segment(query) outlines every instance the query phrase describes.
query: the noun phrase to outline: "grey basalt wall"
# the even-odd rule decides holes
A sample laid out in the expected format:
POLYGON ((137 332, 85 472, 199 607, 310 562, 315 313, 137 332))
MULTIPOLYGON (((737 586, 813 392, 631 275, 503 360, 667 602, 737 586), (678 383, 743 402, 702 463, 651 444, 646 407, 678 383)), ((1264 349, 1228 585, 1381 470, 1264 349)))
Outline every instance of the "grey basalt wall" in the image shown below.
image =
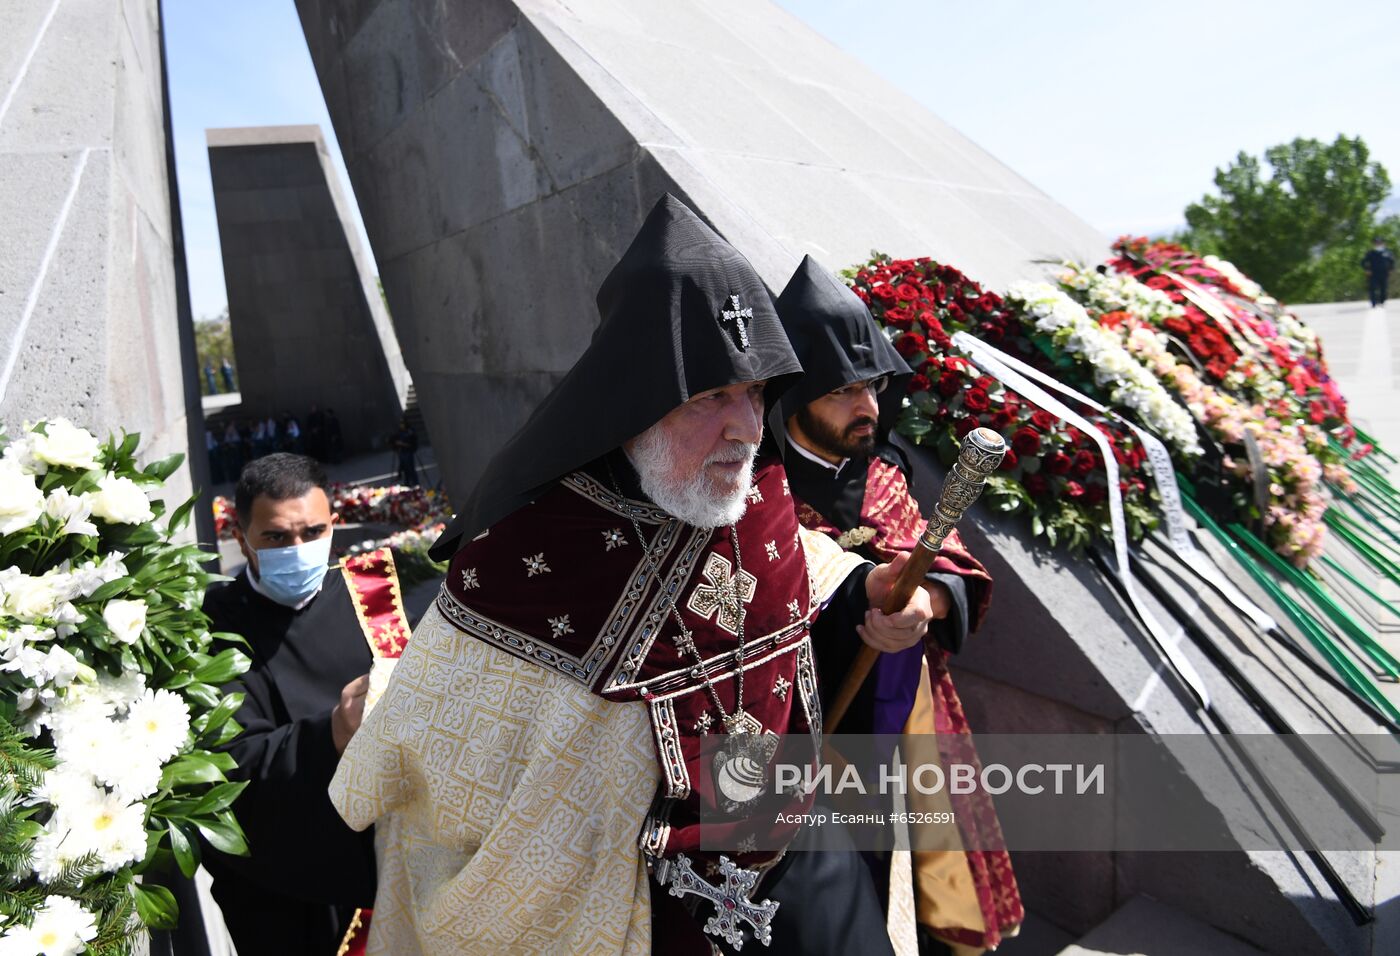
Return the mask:
POLYGON ((304 434, 312 405, 335 409, 348 453, 383 448, 402 410, 408 382, 392 327, 350 219, 319 129, 313 125, 208 130, 209 157, 241 396, 237 417, 265 417, 289 412, 299 419, 304 434))
MULTIPOLYGON (((188 449, 187 408, 198 416, 197 396, 188 404, 177 303, 157 0, 66 0, 5 4, 0 39, 0 363, 0 418, 12 431, 27 420, 64 415, 102 435, 124 428, 141 433, 147 460, 188 449)), ((192 484, 186 468, 173 479, 172 502, 187 495, 192 484)))
POLYGON ((945 256, 994 286, 1021 275, 1030 259, 1048 255, 1101 256, 1107 244, 1094 230, 924 109, 771 4, 738 0, 690 5, 623 0, 580 4, 494 0, 449 4, 402 0, 297 0, 303 26, 382 275, 399 336, 451 494, 461 501, 488 459, 582 351, 596 323, 595 290, 662 190, 685 198, 751 259, 772 288, 780 289, 805 252, 838 270, 879 248, 892 254, 945 256))

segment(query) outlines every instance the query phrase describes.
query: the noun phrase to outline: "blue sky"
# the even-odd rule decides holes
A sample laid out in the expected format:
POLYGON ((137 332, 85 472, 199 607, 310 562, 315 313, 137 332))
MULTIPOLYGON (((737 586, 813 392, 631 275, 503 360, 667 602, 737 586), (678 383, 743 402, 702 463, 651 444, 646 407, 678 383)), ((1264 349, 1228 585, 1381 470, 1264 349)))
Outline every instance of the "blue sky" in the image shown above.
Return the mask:
MULTIPOLYGON (((1210 189, 1212 172, 1242 149, 1253 153, 1300 135, 1332 140, 1339 132, 1362 136, 1395 179, 1400 181, 1400 4, 1387 0, 1324 4, 1313 1, 1176 0, 1170 3, 1030 2, 971 3, 948 0, 777 0, 782 5, 1105 233, 1161 231, 1180 224, 1184 207, 1210 189)), ((172 111, 194 314, 218 314, 226 304, 204 133, 206 127, 320 123, 343 178, 344 170, 292 0, 166 0, 172 111)))

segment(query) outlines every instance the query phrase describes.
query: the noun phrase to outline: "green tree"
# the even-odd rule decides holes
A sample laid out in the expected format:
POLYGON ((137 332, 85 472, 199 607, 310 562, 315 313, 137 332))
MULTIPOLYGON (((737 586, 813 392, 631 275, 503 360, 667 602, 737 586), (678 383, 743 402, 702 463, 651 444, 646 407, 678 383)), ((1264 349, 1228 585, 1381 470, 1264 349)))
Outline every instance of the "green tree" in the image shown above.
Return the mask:
POLYGON ((1400 217, 1379 218, 1380 207, 1390 193, 1391 179, 1382 164, 1371 160, 1369 150, 1360 138, 1339 137, 1331 144, 1303 137, 1265 150, 1262 160, 1241 151, 1233 164, 1215 171, 1214 182, 1218 195, 1209 194, 1185 209, 1188 228, 1182 241, 1203 253, 1212 253, 1229 260, 1276 297, 1291 302, 1341 301, 1365 298, 1367 280, 1359 262, 1376 235, 1384 235, 1392 246, 1400 236, 1400 217))
POLYGON ((226 307, 218 317, 201 317, 194 322, 195 340, 198 359, 201 394, 210 394, 204 369, 207 365, 213 369, 216 381, 222 392, 223 384, 220 368, 225 359, 237 369, 228 311, 226 307))

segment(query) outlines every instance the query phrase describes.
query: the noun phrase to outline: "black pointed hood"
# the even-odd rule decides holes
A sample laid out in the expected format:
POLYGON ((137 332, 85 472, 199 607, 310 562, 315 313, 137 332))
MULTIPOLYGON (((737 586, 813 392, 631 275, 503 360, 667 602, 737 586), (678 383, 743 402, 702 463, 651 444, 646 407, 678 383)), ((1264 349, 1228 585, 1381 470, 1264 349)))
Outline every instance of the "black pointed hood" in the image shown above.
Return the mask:
POLYGON ((879 398, 881 436, 887 434, 896 420, 912 370, 853 291, 809 255, 805 257, 776 302, 780 318, 804 371, 802 379, 782 396, 781 412, 785 420, 807 404, 836 389, 884 375, 893 377, 889 386, 879 398))
POLYGON ((449 558, 461 544, 531 500, 562 477, 618 447, 697 394, 722 386, 767 379, 769 407, 802 370, 779 321, 770 292, 748 261, 679 200, 667 193, 652 209, 633 242, 601 286, 596 300, 602 321, 580 359, 487 466, 477 487, 432 550, 435 559, 449 558))

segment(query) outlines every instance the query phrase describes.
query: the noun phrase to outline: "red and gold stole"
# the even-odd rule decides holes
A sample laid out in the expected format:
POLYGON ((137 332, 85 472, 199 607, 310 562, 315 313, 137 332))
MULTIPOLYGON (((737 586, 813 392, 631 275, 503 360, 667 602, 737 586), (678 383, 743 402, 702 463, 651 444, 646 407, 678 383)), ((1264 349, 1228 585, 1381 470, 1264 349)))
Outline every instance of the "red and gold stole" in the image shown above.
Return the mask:
MULTIPOLYGON (((973 950, 996 947, 1004 936, 1014 935, 1025 917, 1009 855, 1003 850, 915 851, 914 855, 917 918, 945 940, 973 950)), ((805 502, 798 501, 797 516, 805 527, 825 533, 849 550, 866 545, 884 561, 913 548, 926 525, 901 469, 879 457, 871 457, 859 525, 842 531, 805 502)), ((968 723, 948 668, 949 652, 930 643, 926 648, 927 674, 923 679, 904 733, 937 734, 944 761, 979 765, 968 723)), ((966 843, 975 847, 1000 846, 1003 841, 994 806, 986 793, 948 796, 966 843)), ((984 567, 965 548, 956 530, 951 531, 931 569, 982 583, 976 619, 984 617, 990 600, 991 580, 984 567)), ((912 809, 944 809, 916 806, 923 797, 913 792, 908 797, 912 809)))
MULTIPOLYGON (((371 686, 366 705, 367 709, 379 697, 396 661, 402 653, 411 633, 404 609, 400 584, 398 580, 391 549, 387 547, 344 559, 341 567, 363 634, 372 653, 371 686)), ((372 914, 368 907, 356 910, 336 956, 364 956, 372 914)))

